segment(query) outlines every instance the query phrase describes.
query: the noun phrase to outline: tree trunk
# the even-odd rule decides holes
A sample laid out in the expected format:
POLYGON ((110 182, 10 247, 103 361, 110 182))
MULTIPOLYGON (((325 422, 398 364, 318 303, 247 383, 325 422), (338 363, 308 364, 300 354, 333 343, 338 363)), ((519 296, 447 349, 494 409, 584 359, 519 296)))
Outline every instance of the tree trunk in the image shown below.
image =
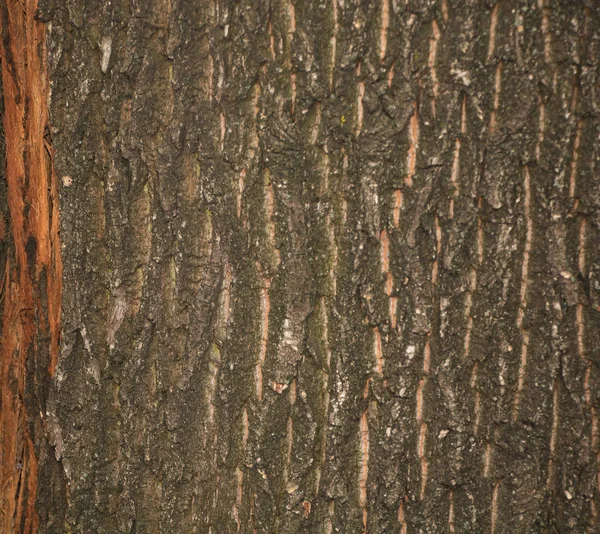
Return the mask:
POLYGON ((111 0, 2 0, 2 52, 6 173, 1 190, 0 265, 3 270, 0 522, 5 533, 365 533, 595 533, 600 527, 600 8, 594 0, 322 0, 111 0))

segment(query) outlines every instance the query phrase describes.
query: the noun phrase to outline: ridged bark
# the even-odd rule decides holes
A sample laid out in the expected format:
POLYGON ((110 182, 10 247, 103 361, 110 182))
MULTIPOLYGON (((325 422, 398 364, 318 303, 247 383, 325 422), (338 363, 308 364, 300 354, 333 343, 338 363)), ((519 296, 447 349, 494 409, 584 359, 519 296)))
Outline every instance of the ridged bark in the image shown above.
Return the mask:
POLYGON ((53 495, 37 492, 38 532, 103 533, 462 533, 597 532, 599 521, 600 297, 600 9, 594 1, 522 0, 274 0, 128 1, 44 0, 34 24, 46 26, 55 166, 59 178, 63 275, 61 350, 56 371, 44 391, 44 434, 60 467, 38 473, 38 487, 54 488, 53 495))

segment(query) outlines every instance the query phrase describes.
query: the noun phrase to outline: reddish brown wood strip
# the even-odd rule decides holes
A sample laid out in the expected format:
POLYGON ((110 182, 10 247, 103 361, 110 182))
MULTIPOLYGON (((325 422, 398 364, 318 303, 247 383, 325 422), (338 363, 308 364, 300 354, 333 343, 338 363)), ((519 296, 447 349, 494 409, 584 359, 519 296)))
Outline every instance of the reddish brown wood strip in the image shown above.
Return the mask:
POLYGON ((60 332, 62 266, 60 256, 57 182, 53 172, 48 119, 48 102, 49 88, 46 73, 46 26, 36 19, 37 0, 8 0, 1 15, 4 38, 0 46, 5 111, 3 119, 6 142, 6 177, 8 197, 9 223, 7 231, 12 237, 11 249, 8 255, 3 288, 2 332, 0 388, 2 392, 2 410, 0 416, 0 441, 2 464, 0 471, 1 532, 35 533, 38 527, 38 519, 35 507, 37 488, 37 460, 33 444, 40 438, 32 435, 31 420, 40 417, 34 407, 27 406, 27 392, 44 385, 26 383, 26 369, 31 358, 35 367, 46 366, 48 381, 53 374, 57 364, 60 332), (40 346, 44 339, 49 339, 49 347, 40 346))

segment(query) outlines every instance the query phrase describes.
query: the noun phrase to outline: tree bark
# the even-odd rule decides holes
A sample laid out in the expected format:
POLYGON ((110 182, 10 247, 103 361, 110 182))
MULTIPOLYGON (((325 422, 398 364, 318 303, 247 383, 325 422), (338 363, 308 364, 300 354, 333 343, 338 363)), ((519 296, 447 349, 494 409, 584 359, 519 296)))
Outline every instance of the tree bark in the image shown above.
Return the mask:
POLYGON ((2 191, 2 423, 1 518, 4 532, 77 533, 483 533, 595 533, 600 527, 600 11, 597 1, 521 0, 236 0, 170 1, 3 0, 2 72, 6 169, 2 191))

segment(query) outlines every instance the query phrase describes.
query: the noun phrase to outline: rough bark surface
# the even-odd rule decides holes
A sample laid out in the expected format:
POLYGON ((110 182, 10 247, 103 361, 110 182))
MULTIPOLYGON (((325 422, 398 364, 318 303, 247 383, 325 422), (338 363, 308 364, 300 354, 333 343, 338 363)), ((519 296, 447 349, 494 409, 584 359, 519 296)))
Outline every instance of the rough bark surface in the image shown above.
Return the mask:
MULTIPOLYGON (((43 377, 43 431, 35 440, 52 444, 51 467, 37 471, 39 532, 56 533, 460 533, 598 533, 600 427, 600 7, 596 1, 522 0, 197 0, 43 0, 35 24, 47 27, 52 133, 60 194, 63 277, 61 350, 53 380, 43 377)), ((8 65, 3 53, 6 150, 10 157, 8 65)))

